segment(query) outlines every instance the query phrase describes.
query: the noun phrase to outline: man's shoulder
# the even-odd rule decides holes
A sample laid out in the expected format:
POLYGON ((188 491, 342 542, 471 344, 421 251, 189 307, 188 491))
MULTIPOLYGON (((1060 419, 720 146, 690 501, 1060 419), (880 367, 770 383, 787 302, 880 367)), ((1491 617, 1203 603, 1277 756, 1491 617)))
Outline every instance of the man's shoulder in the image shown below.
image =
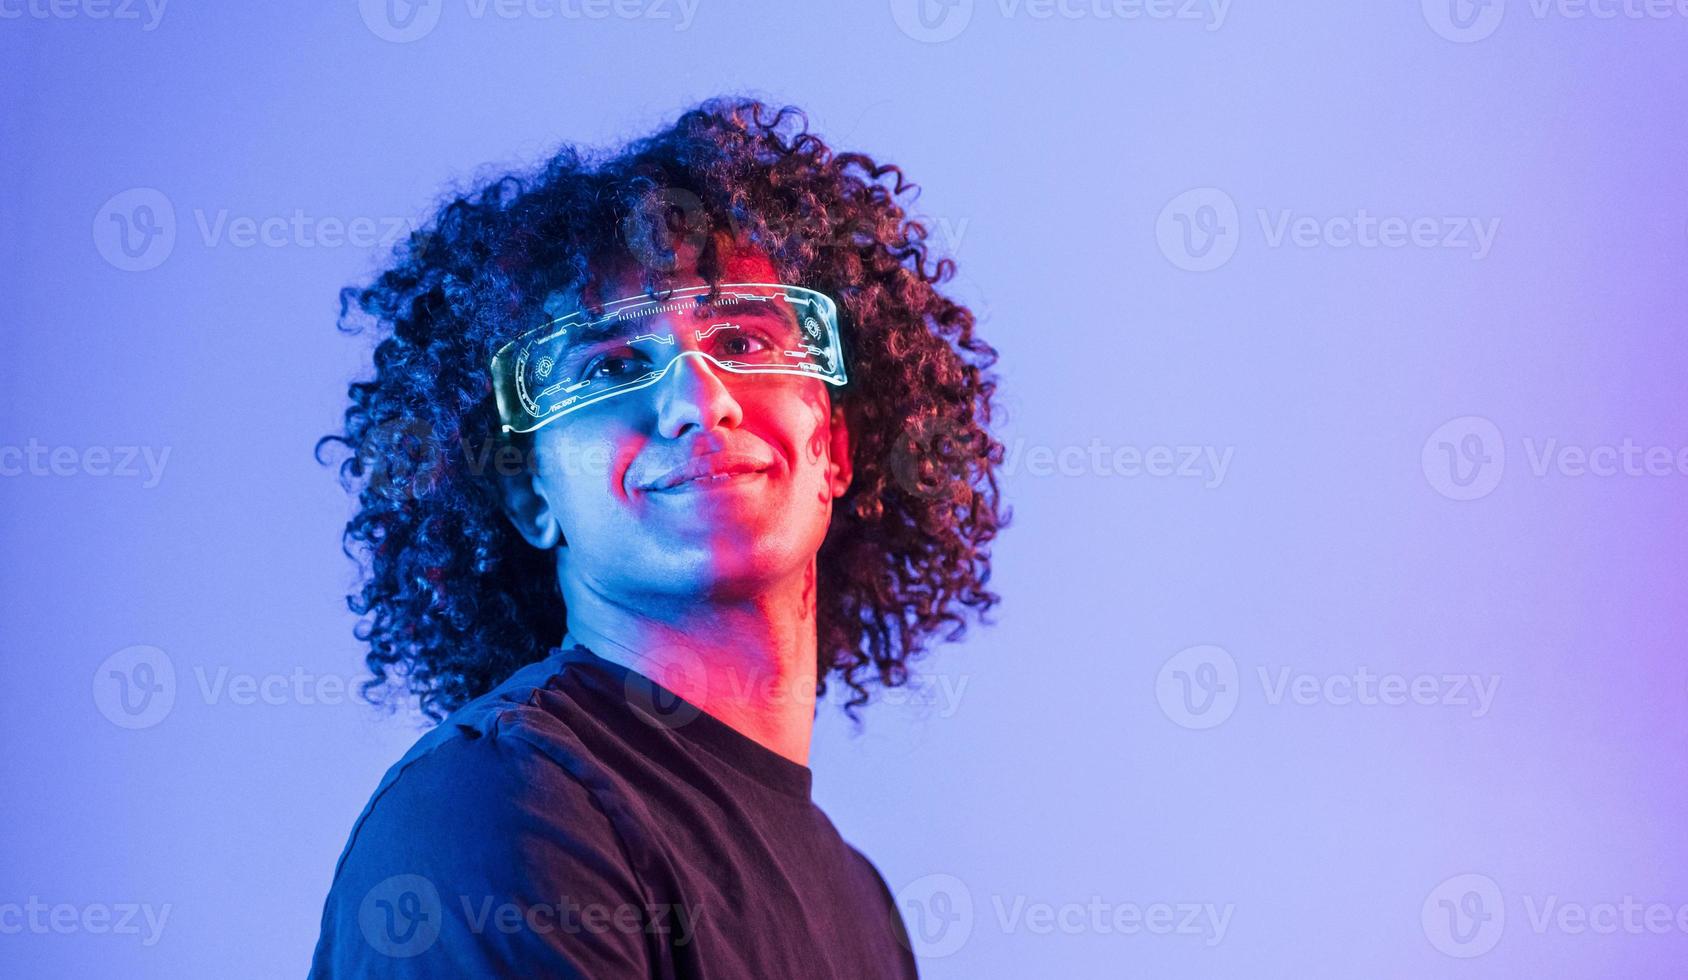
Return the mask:
POLYGON ((472 848, 477 841, 494 841, 501 831, 514 831, 513 822, 596 823, 604 819, 595 796, 597 763, 575 732, 577 722, 565 697, 551 696, 561 685, 564 665, 553 657, 526 665, 490 691, 464 704, 419 738, 383 775, 357 820, 336 868, 337 877, 354 852, 400 847, 421 852, 437 844, 472 848))
POLYGON ((845 845, 852 858, 857 873, 868 883, 871 890, 876 892, 886 899, 892 899, 892 892, 886 879, 875 863, 860 849, 846 840, 845 845))
POLYGON ((445 975, 470 963, 488 973, 505 972, 511 963, 542 964, 541 974, 596 975, 574 962, 632 964, 638 960, 640 936, 570 937, 526 931, 508 934, 494 920, 520 898, 568 896, 572 901, 614 907, 637 900, 643 890, 630 857, 625 832, 606 813, 599 765, 580 743, 566 685, 558 687, 559 664, 548 660, 526 666, 492 691, 464 705, 423 736, 387 772, 355 822, 334 871, 313 963, 313 976, 387 974, 403 967, 418 975, 445 975), (418 922, 429 925, 421 939, 403 940, 418 922))
POLYGON ((566 663, 553 656, 524 665, 491 690, 463 704, 422 735, 389 770, 382 782, 386 785, 412 769, 448 766, 464 762, 462 754, 450 750, 486 740, 523 743, 552 752, 563 752, 579 745, 572 732, 573 725, 567 711, 559 710, 557 700, 546 698, 544 693, 560 687, 566 663))

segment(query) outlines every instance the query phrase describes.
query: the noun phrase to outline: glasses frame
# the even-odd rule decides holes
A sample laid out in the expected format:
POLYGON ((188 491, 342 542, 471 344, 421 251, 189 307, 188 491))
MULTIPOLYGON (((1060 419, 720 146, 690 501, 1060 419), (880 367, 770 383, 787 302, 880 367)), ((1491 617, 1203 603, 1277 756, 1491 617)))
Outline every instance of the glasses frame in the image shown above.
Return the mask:
POLYGON ((491 360, 491 373, 502 429, 506 433, 527 433, 591 405, 648 387, 664 378, 681 357, 694 354, 733 374, 784 374, 818 378, 837 387, 848 383, 836 302, 828 294, 806 287, 776 283, 722 283, 678 288, 654 296, 644 293, 561 315, 523 333, 501 346, 491 360), (788 364, 729 366, 705 351, 681 350, 662 369, 621 386, 576 400, 566 399, 552 403, 548 409, 540 399, 562 385, 554 385, 537 395, 529 391, 527 364, 535 349, 571 327, 601 321, 641 306, 667 303, 713 293, 724 295, 734 289, 779 290, 788 302, 809 307, 804 312, 815 314, 823 328, 827 347, 806 347, 813 354, 824 355, 833 367, 830 371, 811 360, 788 364))

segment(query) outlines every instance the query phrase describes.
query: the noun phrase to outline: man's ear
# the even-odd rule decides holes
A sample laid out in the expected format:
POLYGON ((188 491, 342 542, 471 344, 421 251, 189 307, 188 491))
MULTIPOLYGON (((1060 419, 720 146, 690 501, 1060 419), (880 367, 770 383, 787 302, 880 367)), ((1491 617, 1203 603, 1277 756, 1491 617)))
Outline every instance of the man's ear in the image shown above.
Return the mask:
POLYGON ((851 455, 853 444, 848 422, 848 414, 844 405, 834 404, 831 410, 829 450, 830 457, 829 474, 832 496, 836 498, 843 496, 848 489, 852 479, 853 471, 851 455))
POLYGON ((502 509, 519 534, 531 545, 541 550, 549 550, 557 546, 562 539, 560 524, 554 511, 539 485, 537 475, 525 467, 514 473, 498 472, 502 509))

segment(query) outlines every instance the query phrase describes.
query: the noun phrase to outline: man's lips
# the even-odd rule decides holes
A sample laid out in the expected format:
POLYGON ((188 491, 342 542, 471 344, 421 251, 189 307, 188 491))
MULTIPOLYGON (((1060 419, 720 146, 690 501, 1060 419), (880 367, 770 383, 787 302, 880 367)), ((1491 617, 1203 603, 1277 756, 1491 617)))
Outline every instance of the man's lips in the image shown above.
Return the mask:
POLYGON ((713 481, 724 484, 733 482, 730 478, 744 474, 762 472, 769 468, 768 463, 756 457, 740 453, 718 452, 694 458, 649 482, 643 489, 653 492, 662 492, 693 485, 707 485, 713 481))

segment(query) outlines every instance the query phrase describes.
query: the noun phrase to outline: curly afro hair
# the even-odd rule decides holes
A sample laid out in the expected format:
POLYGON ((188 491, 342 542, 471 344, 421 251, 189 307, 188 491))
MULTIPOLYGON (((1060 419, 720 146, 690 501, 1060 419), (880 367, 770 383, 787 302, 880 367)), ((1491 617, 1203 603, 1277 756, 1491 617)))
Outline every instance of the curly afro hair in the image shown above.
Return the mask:
POLYGON ((533 172, 502 175, 450 200, 394 250, 391 263, 368 284, 341 290, 339 329, 353 333, 374 320, 373 379, 351 383, 343 430, 317 442, 318 461, 330 443, 345 447, 338 477, 359 503, 343 534, 343 550, 360 564, 361 589, 348 596, 371 673, 362 693, 373 704, 411 695, 434 724, 559 643, 567 621, 553 556, 526 543, 502 514, 497 476, 485 464, 489 452, 525 452, 524 436, 502 434, 487 366, 498 345, 545 319, 546 297, 580 288, 603 269, 636 261, 656 274, 672 268, 678 238, 699 244, 698 273, 714 284, 722 274, 716 244, 724 234, 756 245, 788 283, 824 291, 838 301, 850 383, 828 393, 845 409, 852 434, 854 480, 836 507, 817 560, 817 696, 835 679, 850 689, 845 711, 854 722, 872 683, 887 688, 908 683, 910 662, 947 623, 946 641, 961 638, 967 607, 989 626, 989 544, 1011 515, 1000 507, 997 475, 1004 449, 990 432, 997 352, 975 334, 974 314, 938 290, 956 269, 947 256, 928 268, 927 228, 907 213, 898 197, 916 189, 897 167, 856 152, 836 152, 810 131, 803 111, 746 98, 716 98, 687 110, 669 127, 610 152, 565 145, 533 172))

